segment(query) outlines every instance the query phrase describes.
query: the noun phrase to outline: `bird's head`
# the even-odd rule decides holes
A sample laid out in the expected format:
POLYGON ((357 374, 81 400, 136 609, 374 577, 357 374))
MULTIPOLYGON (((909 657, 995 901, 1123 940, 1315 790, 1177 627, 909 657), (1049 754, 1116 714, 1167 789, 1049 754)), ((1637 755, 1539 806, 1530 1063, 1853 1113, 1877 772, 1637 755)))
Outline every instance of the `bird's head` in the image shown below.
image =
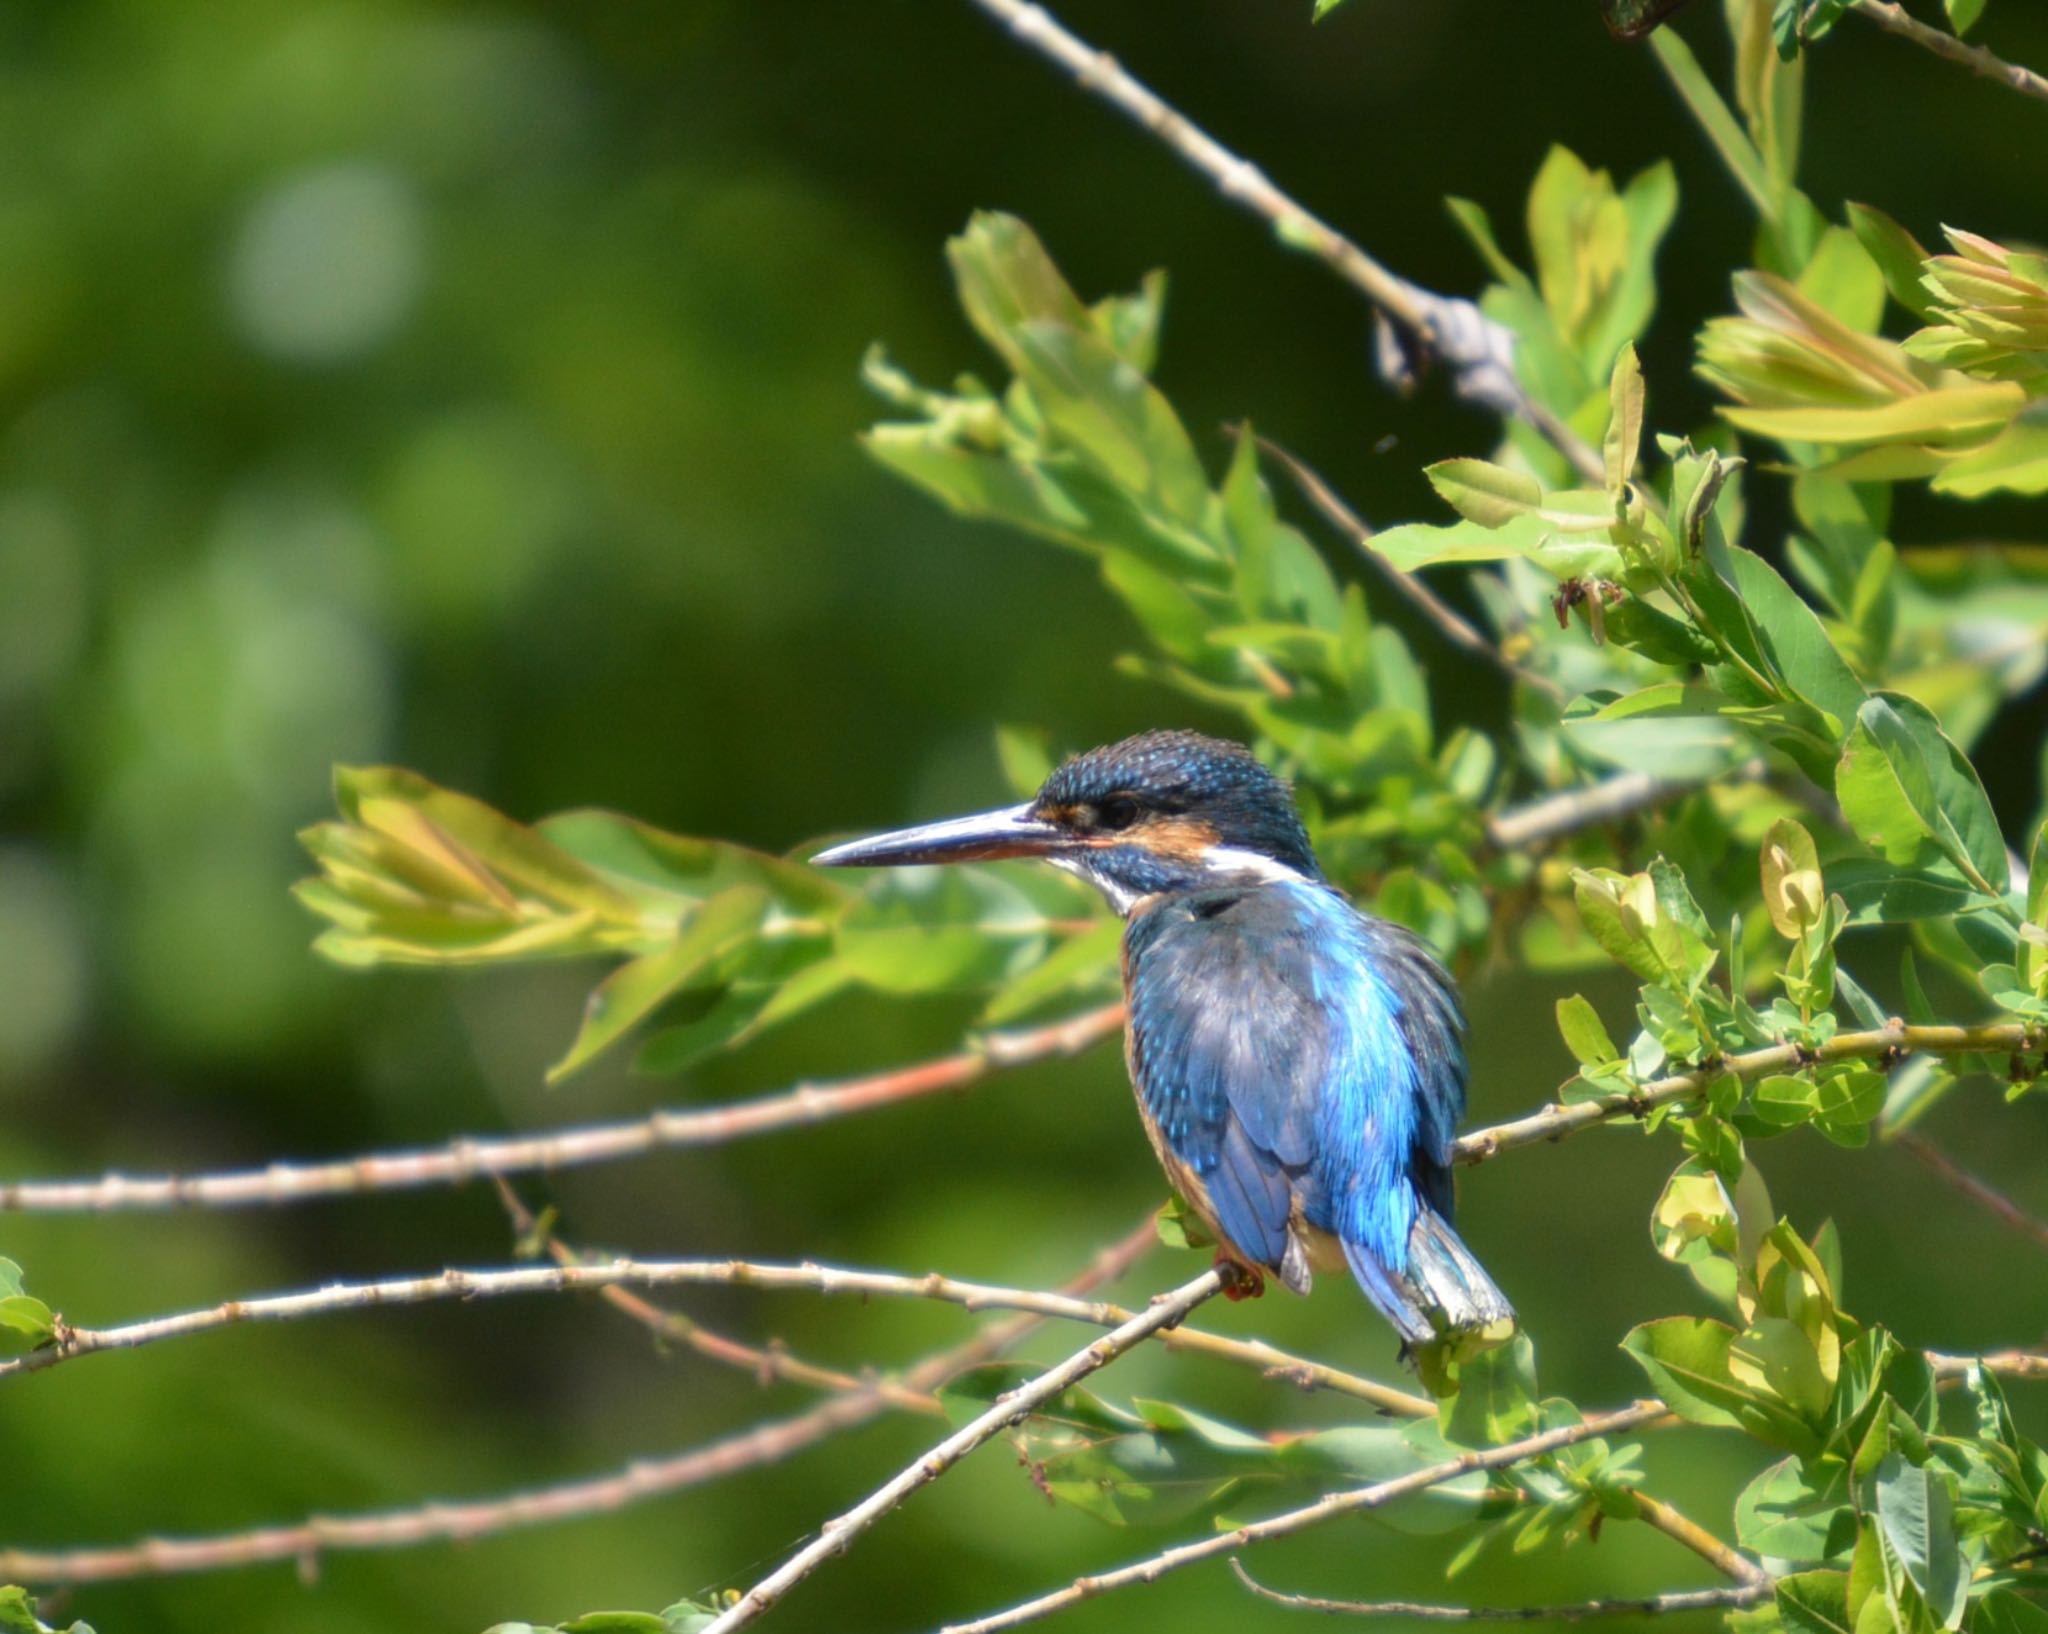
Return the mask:
POLYGON ((1320 881, 1322 877, 1288 785, 1240 745, 1184 731, 1152 731, 1075 756, 1055 770, 1032 800, 1016 806, 889 833, 830 848, 812 860, 824 866, 897 866, 1011 858, 1042 859, 1095 883, 1121 913, 1151 894, 1277 879, 1320 881))

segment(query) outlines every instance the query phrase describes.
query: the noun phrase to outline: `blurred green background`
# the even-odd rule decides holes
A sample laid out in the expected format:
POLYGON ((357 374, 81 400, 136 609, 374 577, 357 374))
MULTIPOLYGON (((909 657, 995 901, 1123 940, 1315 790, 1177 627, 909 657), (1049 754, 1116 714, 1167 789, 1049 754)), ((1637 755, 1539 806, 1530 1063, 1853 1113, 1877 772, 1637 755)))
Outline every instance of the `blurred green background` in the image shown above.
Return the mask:
MULTIPOLYGON (((939 245, 978 206, 1023 214, 1088 295, 1172 269, 1163 383, 1197 430, 1251 414, 1383 521, 1432 514, 1417 472, 1428 458, 1483 451, 1492 428, 1433 389, 1399 403, 1370 378, 1366 313, 1320 266, 1286 256, 1133 128, 1091 104, 960 0, 541 5, 73 0, 0 13, 0 930, 0 1175, 221 1167, 708 1101, 916 1058, 956 1039, 970 1009, 843 997, 814 1020, 671 1084, 602 1071, 550 1096, 539 1076, 569 1035, 589 973, 550 968, 462 978, 345 975, 306 954, 313 927, 285 895, 334 761, 395 760, 525 817, 587 802, 768 847, 998 800, 992 724, 1031 720, 1073 749, 1151 724, 1205 725, 1184 702, 1109 675, 1131 635, 1080 559, 955 523, 863 461, 858 357, 874 338, 925 379, 984 365, 952 303, 939 245)), ((0 1389, 0 1544, 106 1542, 504 1490, 703 1442, 805 1399, 653 1348, 596 1304, 535 1300, 251 1330, 70 1367, 0 1389)), ((1683 197, 1646 364, 1659 425, 1701 421, 1689 340, 1746 254, 1747 215, 1643 51, 1609 43, 1590 0, 1357 0, 1312 32, 1306 0, 1075 1, 1064 16, 1407 276, 1460 292, 1480 278, 1439 201, 1459 192, 1510 224, 1549 143, 1624 175, 1671 156, 1683 197)), ((1047 1284, 1161 1199, 1113 1050, 832 1127, 564 1178, 549 1191, 573 1240, 640 1252, 816 1257, 1047 1284)), ((62 1609, 114 1631, 459 1629, 738 1586, 932 1438, 928 1421, 888 1419, 777 1469, 610 1517, 471 1545, 79 1592, 62 1609)), ((487 1190, 208 1217, 0 1218, 0 1245, 50 1303, 91 1324, 336 1277, 503 1260, 509 1237, 487 1190)), ((1635 1319, 1700 1306, 1683 1275, 1653 1257, 1642 1222, 1675 1150, 1615 1132, 1486 1167, 1465 1185, 1466 1234, 1525 1312, 1549 1384, 1593 1403, 1640 1387, 1614 1344, 1635 1319)), ((1824 208, 1862 197, 1931 239, 1939 222, 2038 239, 2044 112, 1850 20, 1814 57, 1807 186, 1824 208)), ((1948 1349, 2040 1340, 2048 1290, 1992 1224, 1895 1152, 1844 1153, 1805 1133, 1761 1154, 1781 1206, 1843 1224, 1851 1310, 1948 1349)), ((917 1630, 1166 1543, 1048 1507, 1007 1454, 994 1449, 804 1588, 777 1618, 788 1630, 917 1630)), ((697 1300, 735 1331, 850 1366, 905 1360, 967 1331, 961 1314, 784 1299, 697 1300)), ((1475 1117, 1534 1106, 1568 1070, 1543 987, 1508 973, 1473 973, 1475 1117)), ((1699 1564, 1659 1536, 1616 1527, 1591 1554, 1481 1564, 1459 1593, 1520 1601, 1694 1583, 1699 1564)), ((1273 1550, 1266 1578, 1327 1593, 1433 1593, 1454 1543, 1355 1524, 1273 1550)), ((2048 1100, 1997 1111, 1989 1095, 1952 1097, 1937 1132, 2038 1212, 2048 1208, 2048 1100)), ((1392 1340, 1347 1288, 1204 1317, 1393 1378, 1392 1340)), ((1268 1426, 1339 1422, 1344 1406, 1150 1352, 1105 1381, 1268 1426)), ((1208 1570, 1072 1614, 1063 1627, 1282 1628, 1294 1620, 1208 1570)), ((1717 1522, 1750 1468, 1747 1444, 1692 1431, 1650 1442, 1651 1488, 1717 1522)), ((2014 834, 2034 809, 2042 714, 2022 703, 1980 757, 2014 834)), ((2039 514, 1901 499, 1902 537, 2039 536, 2039 514)), ((1416 632, 1445 720, 1497 718, 1495 685, 1416 632)), ((1993 0, 1985 37, 2021 61, 2048 62, 2048 14, 2033 0, 1993 0)), ((1190 1269, 1161 1252, 1127 1285, 1135 1296, 1190 1269)), ((1718 64, 1720 23, 1703 5, 1683 27, 1718 64)))

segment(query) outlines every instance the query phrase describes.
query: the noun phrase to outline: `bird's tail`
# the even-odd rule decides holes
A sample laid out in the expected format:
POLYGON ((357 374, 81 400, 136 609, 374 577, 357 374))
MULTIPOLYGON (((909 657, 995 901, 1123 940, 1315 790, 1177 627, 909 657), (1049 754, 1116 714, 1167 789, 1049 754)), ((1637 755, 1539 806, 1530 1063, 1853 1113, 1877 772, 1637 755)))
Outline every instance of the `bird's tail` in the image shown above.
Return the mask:
POLYGON ((1459 1340, 1462 1348, 1481 1348, 1504 1340, 1514 1332, 1515 1314, 1512 1306, 1446 1220, 1427 1203, 1421 1201, 1409 1238, 1408 1266, 1403 1271, 1390 1271, 1365 1246, 1347 1241, 1344 1245, 1347 1262, 1367 1295, 1396 1328, 1411 1352, 1449 1340, 1459 1340))

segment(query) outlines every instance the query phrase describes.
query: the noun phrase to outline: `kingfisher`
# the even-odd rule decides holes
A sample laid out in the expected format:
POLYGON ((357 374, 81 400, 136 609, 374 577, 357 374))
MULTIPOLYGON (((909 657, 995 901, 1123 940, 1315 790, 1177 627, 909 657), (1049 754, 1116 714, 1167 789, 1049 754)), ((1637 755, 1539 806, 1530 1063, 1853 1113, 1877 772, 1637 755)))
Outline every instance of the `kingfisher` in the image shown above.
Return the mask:
POLYGON ((1417 1360, 1470 1353, 1513 1333, 1514 1310, 1453 1229, 1453 1138, 1467 1098, 1462 1012, 1450 978, 1425 944, 1404 928, 1354 909, 1323 876, 1288 784, 1241 745, 1186 731, 1151 731, 1068 758, 1026 803, 833 846, 812 859, 823 866, 900 866, 1036 858, 1089 881, 1125 921, 1121 966, 1127 1006, 1126 1057, 1144 1127, 1169 1180, 1236 1271, 1234 1297, 1262 1292, 1265 1272, 1304 1295, 1316 1272, 1347 1268, 1417 1360))

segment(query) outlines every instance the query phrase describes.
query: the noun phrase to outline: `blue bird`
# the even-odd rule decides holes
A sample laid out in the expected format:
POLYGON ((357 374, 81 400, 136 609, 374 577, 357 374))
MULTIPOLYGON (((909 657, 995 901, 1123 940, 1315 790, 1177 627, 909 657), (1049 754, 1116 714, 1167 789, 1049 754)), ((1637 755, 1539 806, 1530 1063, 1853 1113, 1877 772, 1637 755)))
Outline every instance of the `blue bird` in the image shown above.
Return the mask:
POLYGON ((1184 731, 1152 731, 1066 760, 1026 804, 839 845, 813 859, 827 866, 885 866, 1036 857, 1090 881, 1125 919, 1122 966, 1128 1009, 1127 1060, 1146 1131, 1171 1182, 1220 1243, 1219 1257, 1246 1272, 1238 1295, 1259 1291, 1267 1271, 1296 1293, 1308 1292, 1314 1272, 1346 1267, 1403 1338, 1404 1352, 1490 1343, 1512 1332, 1513 1309, 1453 1229, 1452 1142, 1466 1099, 1461 1012, 1450 979, 1424 944, 1405 929, 1354 910, 1324 878, 1287 785, 1240 745, 1184 731))

